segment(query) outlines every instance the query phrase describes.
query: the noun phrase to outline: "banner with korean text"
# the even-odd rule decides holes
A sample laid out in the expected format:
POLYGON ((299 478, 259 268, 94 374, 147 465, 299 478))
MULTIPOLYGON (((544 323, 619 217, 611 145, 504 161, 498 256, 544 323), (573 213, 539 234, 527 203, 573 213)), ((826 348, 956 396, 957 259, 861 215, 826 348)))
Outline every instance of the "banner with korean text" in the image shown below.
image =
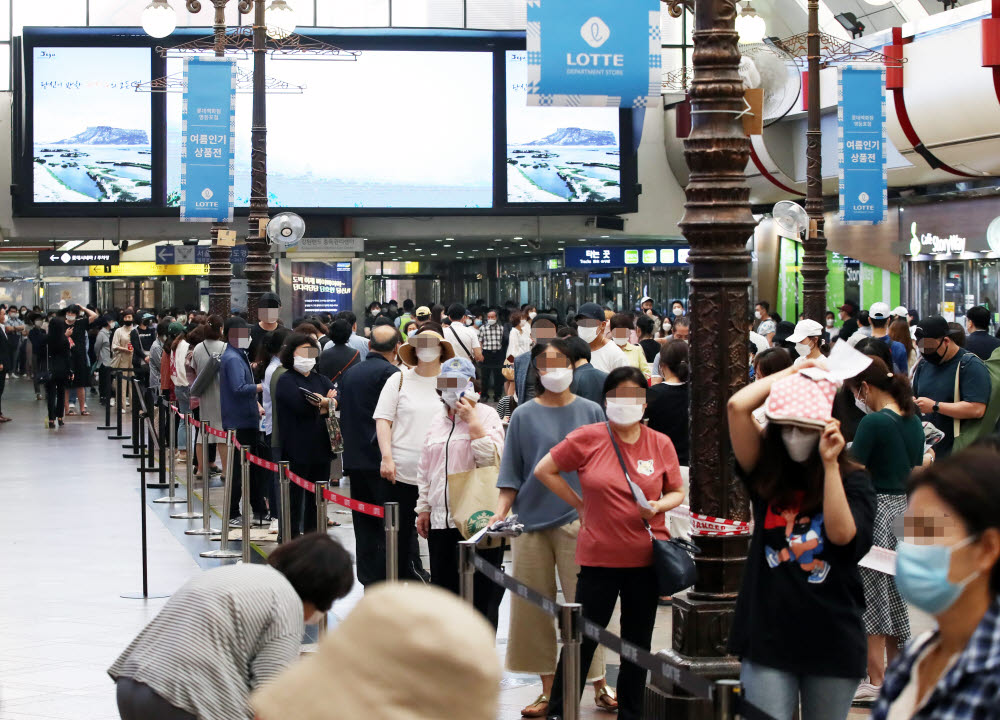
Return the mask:
POLYGON ((528 81, 527 104, 531 106, 593 106, 635 108, 653 106, 661 101, 662 65, 660 15, 660 0, 527 0, 527 49, 528 81))
POLYGON ((880 66, 849 65, 840 68, 838 90, 839 192, 840 220, 848 224, 876 224, 884 221, 887 213, 887 188, 885 118, 885 68, 880 66))
POLYGON ((235 76, 233 61, 225 58, 198 57, 185 59, 182 134, 182 158, 180 208, 180 220, 191 222, 227 222, 233 219, 234 196, 235 76))

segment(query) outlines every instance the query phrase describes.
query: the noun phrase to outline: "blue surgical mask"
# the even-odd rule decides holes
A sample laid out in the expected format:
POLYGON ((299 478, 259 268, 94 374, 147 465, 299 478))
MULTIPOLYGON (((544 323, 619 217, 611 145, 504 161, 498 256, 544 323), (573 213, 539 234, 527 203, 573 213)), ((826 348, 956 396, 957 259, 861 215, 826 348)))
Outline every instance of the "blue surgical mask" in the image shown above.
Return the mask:
POLYGON ((966 586, 979 575, 978 571, 957 583, 948 580, 951 557, 954 551, 966 546, 974 541, 974 537, 969 537, 951 546, 937 545, 918 545, 904 541, 897 542, 896 573, 896 584, 902 598, 909 603, 929 614, 938 615, 951 607, 960 596, 966 586))

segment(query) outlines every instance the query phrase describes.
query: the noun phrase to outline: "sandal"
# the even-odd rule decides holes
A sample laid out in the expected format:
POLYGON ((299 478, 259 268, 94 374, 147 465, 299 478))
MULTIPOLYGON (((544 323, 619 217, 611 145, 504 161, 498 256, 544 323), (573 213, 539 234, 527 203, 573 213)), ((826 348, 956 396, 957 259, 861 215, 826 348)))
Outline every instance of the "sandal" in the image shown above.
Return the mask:
POLYGON ((598 709, 607 712, 618 712, 618 704, 615 692, 605 684, 595 691, 595 703, 598 709))
POLYGON ((70 406, 66 413, 66 414, 71 416, 76 414, 76 409, 72 406, 70 406))
POLYGON ((539 718, 546 717, 549 705, 549 699, 547 695, 541 694, 529 705, 522 709, 521 713, 522 717, 529 718, 539 718))
POLYGON ((84 409, 80 414, 82 415, 80 416, 90 416, 91 414, 88 410, 84 409))

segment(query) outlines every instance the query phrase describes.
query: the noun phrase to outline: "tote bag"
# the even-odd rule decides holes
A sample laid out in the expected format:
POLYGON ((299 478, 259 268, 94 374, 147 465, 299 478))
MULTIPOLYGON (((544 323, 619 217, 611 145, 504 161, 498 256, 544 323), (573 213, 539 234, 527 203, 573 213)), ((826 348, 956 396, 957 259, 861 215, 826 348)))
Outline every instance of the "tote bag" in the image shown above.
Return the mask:
MULTIPOLYGON (((496 486, 499 474, 499 458, 494 447, 495 464, 466 471, 447 475, 446 495, 452 519, 463 538, 467 540, 495 520, 495 511, 498 504, 500 491, 496 486)), ((498 548, 503 542, 503 537, 485 537, 477 546, 481 548, 498 548)))

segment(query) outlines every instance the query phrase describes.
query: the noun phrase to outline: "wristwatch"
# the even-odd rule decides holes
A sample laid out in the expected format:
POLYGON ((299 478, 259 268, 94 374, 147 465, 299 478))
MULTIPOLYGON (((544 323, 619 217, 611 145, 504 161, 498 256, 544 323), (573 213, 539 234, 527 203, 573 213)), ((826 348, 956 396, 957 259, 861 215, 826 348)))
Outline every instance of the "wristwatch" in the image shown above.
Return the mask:
POLYGON ((935 402, 931 410, 935 413, 939 413, 939 403, 935 402))

